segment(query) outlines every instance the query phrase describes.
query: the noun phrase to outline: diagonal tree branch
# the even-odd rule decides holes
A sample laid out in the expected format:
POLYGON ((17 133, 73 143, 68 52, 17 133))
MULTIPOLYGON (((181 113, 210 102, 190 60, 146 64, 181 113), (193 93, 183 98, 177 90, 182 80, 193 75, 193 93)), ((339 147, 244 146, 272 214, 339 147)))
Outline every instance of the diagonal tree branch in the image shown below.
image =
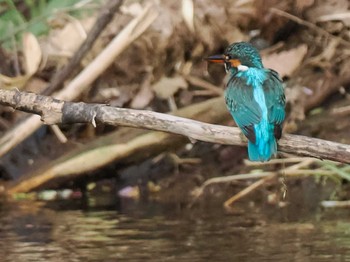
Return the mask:
POLYGON ((58 89, 62 86, 64 82, 74 71, 74 69, 78 67, 80 63, 83 58, 91 48, 95 42, 98 38, 98 37, 113 18, 115 14, 123 2, 123 0, 109 0, 100 12, 99 16, 87 36, 85 40, 66 66, 56 73, 50 81, 49 86, 41 93, 44 95, 49 95, 58 89))
MULTIPOLYGON (((149 111, 111 107, 107 105, 67 102, 50 97, 12 90, 0 90, 0 104, 10 106, 18 110, 40 115, 43 122, 47 125, 65 123, 94 123, 99 122, 111 125, 118 125, 148 129, 178 134, 198 140, 214 143, 245 146, 246 142, 242 138, 238 128, 209 124, 176 116, 149 111)), ((345 163, 350 163, 350 145, 342 144, 325 140, 295 135, 289 135, 285 134, 279 142, 279 150, 283 152, 323 159, 333 160, 345 163)))

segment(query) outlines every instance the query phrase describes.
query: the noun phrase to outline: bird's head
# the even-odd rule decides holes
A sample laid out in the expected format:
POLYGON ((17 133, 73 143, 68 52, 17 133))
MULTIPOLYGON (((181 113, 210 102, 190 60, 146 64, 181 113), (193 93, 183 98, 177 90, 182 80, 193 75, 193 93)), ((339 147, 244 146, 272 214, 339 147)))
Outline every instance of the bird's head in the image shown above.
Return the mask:
POLYGON ((227 47, 223 55, 216 55, 206 58, 206 60, 213 63, 217 63, 224 64, 227 72, 235 73, 238 71, 247 71, 250 67, 259 68, 263 68, 261 58, 258 51, 254 46, 249 43, 245 42, 237 42, 239 43, 234 43, 227 47))

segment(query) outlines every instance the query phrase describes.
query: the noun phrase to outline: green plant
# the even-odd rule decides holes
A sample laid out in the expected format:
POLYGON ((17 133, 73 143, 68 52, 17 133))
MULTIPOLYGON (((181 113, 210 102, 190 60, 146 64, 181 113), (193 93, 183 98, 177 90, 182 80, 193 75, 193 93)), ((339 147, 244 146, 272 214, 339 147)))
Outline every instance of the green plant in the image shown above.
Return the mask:
POLYGON ((48 21, 61 13, 68 13, 77 16, 84 10, 85 11, 92 7, 86 4, 96 2, 96 0, 86 1, 82 2, 82 0, 26 0, 18 4, 13 0, 0 0, 0 43, 8 46, 8 41, 14 39, 20 39, 21 33, 24 31, 28 31, 37 36, 47 33, 50 28, 48 21), (20 5, 27 10, 26 14, 23 14, 18 7, 20 5))

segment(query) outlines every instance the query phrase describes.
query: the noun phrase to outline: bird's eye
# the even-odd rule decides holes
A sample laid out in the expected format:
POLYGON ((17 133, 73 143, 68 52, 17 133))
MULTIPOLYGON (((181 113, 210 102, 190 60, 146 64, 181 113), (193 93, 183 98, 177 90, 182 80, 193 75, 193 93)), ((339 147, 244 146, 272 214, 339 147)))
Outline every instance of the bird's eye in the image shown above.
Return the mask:
POLYGON ((231 56, 229 55, 225 55, 225 60, 227 61, 231 59, 231 56))

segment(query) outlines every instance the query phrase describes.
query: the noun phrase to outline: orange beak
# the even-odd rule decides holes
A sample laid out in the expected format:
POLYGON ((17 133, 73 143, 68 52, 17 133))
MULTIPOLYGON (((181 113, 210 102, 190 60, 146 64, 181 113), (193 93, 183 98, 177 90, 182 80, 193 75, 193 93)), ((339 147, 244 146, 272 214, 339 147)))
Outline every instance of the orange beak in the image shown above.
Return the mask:
POLYGON ((233 67, 237 67, 242 64, 241 63, 239 59, 226 59, 228 58, 224 55, 216 55, 205 58, 208 62, 223 64, 227 63, 231 65, 233 67))
POLYGON ((227 61, 226 60, 224 55, 215 55, 211 56, 204 59, 208 61, 208 62, 217 63, 223 64, 227 61))

